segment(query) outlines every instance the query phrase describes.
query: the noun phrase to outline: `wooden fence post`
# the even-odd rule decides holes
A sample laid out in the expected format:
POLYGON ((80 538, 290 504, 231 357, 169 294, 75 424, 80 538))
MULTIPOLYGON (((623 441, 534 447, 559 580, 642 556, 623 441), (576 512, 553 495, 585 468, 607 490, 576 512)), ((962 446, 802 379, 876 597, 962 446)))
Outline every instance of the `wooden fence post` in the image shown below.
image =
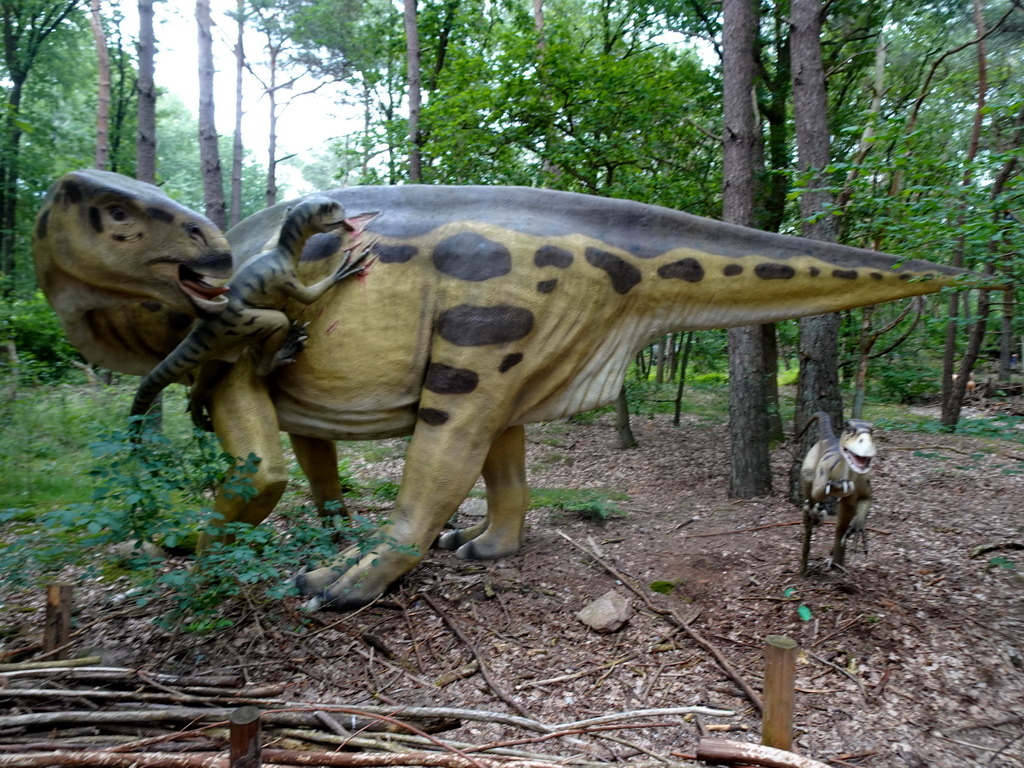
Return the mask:
POLYGON ((230 743, 229 768, 261 768, 260 721, 260 710, 254 706, 242 706, 232 712, 230 718, 230 743))
POLYGON ((71 616, 73 587, 68 584, 53 584, 48 587, 44 629, 43 648, 44 654, 51 654, 58 659, 66 659, 68 654, 66 646, 70 639, 70 622, 71 616))
POLYGON ((762 744, 766 746, 789 751, 792 745, 792 720, 794 703, 795 660, 797 646, 796 642, 786 636, 770 635, 765 638, 764 704, 762 726, 762 744))

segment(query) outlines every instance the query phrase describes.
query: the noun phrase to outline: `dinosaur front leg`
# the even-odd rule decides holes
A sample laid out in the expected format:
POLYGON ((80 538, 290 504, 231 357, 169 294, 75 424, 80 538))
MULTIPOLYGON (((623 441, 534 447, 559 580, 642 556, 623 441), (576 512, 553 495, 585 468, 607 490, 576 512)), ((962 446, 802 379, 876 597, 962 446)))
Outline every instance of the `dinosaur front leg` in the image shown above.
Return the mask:
POLYGON ((466 559, 495 559, 517 553, 521 545, 524 521, 529 499, 529 489, 526 481, 525 460, 525 435, 523 426, 513 426, 505 430, 492 445, 485 459, 482 472, 487 492, 487 514, 483 521, 471 527, 442 534, 438 544, 442 549, 456 549, 458 557, 466 559))
POLYGON ((310 489, 318 512, 323 515, 332 514, 348 514, 344 501, 343 493, 338 474, 338 458, 336 445, 334 441, 291 434, 290 439, 297 459, 310 485, 310 489))
MULTIPOLYGON (((276 414, 265 386, 261 380, 254 376, 250 361, 245 358, 229 370, 224 379, 219 382, 209 401, 213 427, 225 452, 243 461, 253 454, 260 459, 254 473, 246 473, 237 468, 230 473, 216 497, 214 509, 218 516, 213 526, 219 527, 236 522, 258 525, 271 513, 282 495, 287 482, 288 470, 281 446, 276 414)), ((224 537, 214 530, 205 532, 200 539, 200 548, 224 537)))

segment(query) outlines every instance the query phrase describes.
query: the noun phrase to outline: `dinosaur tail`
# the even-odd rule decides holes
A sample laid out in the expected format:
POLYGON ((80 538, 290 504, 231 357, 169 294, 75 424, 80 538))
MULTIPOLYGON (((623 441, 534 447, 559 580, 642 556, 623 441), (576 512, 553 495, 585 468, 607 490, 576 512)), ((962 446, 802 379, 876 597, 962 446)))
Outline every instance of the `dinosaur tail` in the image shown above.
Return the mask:
POLYGON ((196 332, 200 329, 195 329, 163 360, 154 367, 141 381, 134 398, 130 412, 130 416, 142 416, 150 410, 159 395, 167 386, 178 381, 187 374, 201 365, 209 348, 196 332))

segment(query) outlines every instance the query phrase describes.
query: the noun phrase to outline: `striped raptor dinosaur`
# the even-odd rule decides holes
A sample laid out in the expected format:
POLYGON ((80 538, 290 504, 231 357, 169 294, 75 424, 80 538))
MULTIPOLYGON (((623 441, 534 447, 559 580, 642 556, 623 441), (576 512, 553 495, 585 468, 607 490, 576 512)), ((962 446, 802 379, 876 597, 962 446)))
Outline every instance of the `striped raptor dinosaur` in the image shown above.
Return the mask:
MULTIPOLYGON (((775 321, 934 292, 968 277, 962 270, 836 245, 758 231, 631 201, 529 188, 409 185, 347 188, 323 193, 343 204, 349 216, 381 211, 367 228, 377 262, 363 279, 341 282, 309 306, 289 306, 287 315, 308 322, 306 347, 293 363, 259 378, 245 357, 221 372, 205 391, 214 430, 228 454, 261 456, 249 499, 220 493, 214 504, 221 521, 258 524, 275 508, 289 476, 278 430, 288 432, 317 504, 341 499, 334 442, 411 435, 393 515, 381 525, 379 543, 367 552, 347 551, 296 578, 312 607, 348 609, 367 604, 416 566, 434 542, 464 558, 498 558, 519 551, 528 499, 525 471, 524 424, 555 419, 614 401, 634 353, 652 338, 674 330, 717 328, 775 321), (445 524, 482 473, 489 509, 481 524, 442 533, 445 524)), ((151 186, 108 174, 80 170, 55 182, 37 217, 33 251, 40 283, 72 340, 89 360, 120 371, 146 373, 172 350, 210 299, 203 276, 223 277, 226 244, 217 231, 151 186)), ((258 253, 281 225, 290 204, 281 204, 247 218, 226 235, 240 264, 258 253)), ((304 249, 298 273, 307 284, 334 272, 350 246, 351 232, 311 236, 304 249)))
POLYGON ((170 384, 183 379, 209 360, 235 362, 247 348, 258 356, 253 364, 254 375, 263 377, 279 366, 290 363, 303 347, 306 337, 304 327, 293 324, 284 310, 290 301, 306 306, 313 303, 338 282, 365 270, 368 248, 357 237, 353 239, 336 269, 312 285, 303 284, 297 270, 303 247, 311 236, 343 227, 360 234, 367 217, 362 217, 358 223, 346 221, 344 208, 339 202, 320 195, 311 195, 296 203, 287 213, 277 236, 262 253, 245 262, 222 288, 226 303, 217 313, 202 318, 176 348, 144 377, 136 393, 130 415, 144 415, 162 391, 170 384))
POLYGON ((826 412, 820 411, 811 417, 801 431, 801 436, 816 420, 819 426, 819 439, 808 451, 801 465, 800 485, 803 498, 803 540, 800 569, 802 576, 807 574, 813 528, 822 522, 826 515, 824 503, 830 500, 837 500, 837 522, 830 565, 841 568, 844 564, 847 540, 853 536, 861 537, 866 552, 866 523, 873 502, 869 474, 877 450, 873 437, 873 423, 858 419, 847 419, 839 437, 835 434, 830 417, 826 412))

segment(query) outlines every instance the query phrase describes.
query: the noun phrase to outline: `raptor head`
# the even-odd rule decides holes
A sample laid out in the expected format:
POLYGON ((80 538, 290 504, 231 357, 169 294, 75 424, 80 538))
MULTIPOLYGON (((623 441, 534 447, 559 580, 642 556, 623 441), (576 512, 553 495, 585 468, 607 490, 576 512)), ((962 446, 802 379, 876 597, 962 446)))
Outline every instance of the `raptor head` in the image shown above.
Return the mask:
POLYGON ((145 373, 174 347, 197 316, 212 316, 224 308, 226 287, 218 284, 233 272, 231 249, 223 233, 207 219, 172 200, 156 187, 113 172, 82 170, 66 174, 51 187, 37 217, 33 237, 33 254, 39 284, 59 317, 70 341, 90 362, 127 373, 145 373))
POLYGON ((870 470, 872 460, 878 451, 873 438, 873 423, 857 419, 850 419, 845 422, 839 441, 842 454, 849 467, 856 473, 865 474, 870 470))

